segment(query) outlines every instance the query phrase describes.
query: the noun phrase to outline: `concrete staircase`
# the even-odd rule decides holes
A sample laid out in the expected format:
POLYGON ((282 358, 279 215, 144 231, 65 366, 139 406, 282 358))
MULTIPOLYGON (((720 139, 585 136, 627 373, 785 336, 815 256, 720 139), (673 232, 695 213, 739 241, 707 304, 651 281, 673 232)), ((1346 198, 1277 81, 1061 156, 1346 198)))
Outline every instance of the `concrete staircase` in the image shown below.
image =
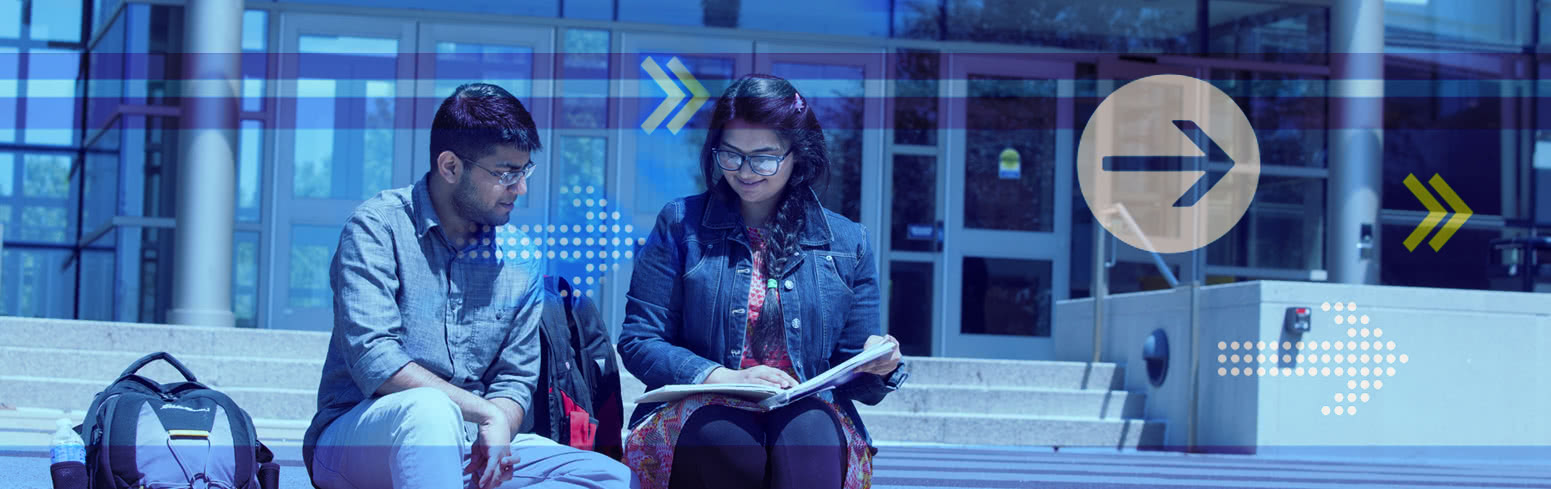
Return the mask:
MULTIPOLYGON (((315 393, 328 341, 327 333, 231 329, 0 317, 0 392, 0 445, 46 446, 56 418, 66 416, 79 420, 92 397, 134 360, 151 351, 168 351, 188 366, 202 381, 229 394, 255 418, 261 438, 272 445, 299 442, 316 405, 315 393)), ((1123 372, 1117 365, 1062 362, 911 358, 912 376, 906 386, 875 407, 861 406, 861 412, 875 439, 892 442, 930 442, 954 444, 1132 448, 1156 445, 1162 440, 1162 424, 1143 421, 1145 398, 1120 390, 1123 372)), ((176 370, 159 363, 141 372, 159 381, 179 380, 176 370)), ((623 387, 627 401, 644 389, 638 380, 627 376, 623 387)))

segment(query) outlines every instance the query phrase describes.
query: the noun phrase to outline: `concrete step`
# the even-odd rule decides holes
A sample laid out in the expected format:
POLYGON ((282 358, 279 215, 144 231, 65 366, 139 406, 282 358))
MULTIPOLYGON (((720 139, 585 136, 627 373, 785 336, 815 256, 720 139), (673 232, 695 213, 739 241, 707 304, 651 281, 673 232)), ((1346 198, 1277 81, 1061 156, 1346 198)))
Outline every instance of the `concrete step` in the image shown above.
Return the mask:
MULTIPOLYGON (((315 360, 279 359, 243 356, 216 356, 173 353, 175 357, 192 371, 200 381, 212 387, 223 389, 229 387, 262 387, 315 390, 318 386, 323 362, 322 356, 315 360)), ((0 348, 0 376, 44 377, 95 381, 104 386, 144 354, 137 352, 63 349, 51 348, 5 346, 0 348)), ((167 363, 157 361, 140 370, 140 374, 161 382, 181 381, 184 377, 167 363)))
POLYGON ((970 414, 1081 417, 1109 419, 1144 417, 1145 395, 1117 391, 972 387, 952 385, 935 385, 908 383, 905 387, 888 395, 876 408, 887 411, 910 413, 961 413, 970 414))
POLYGON ((911 375, 906 384, 947 385, 974 387, 1006 387, 1106 391, 1124 389, 1123 368, 1111 363, 1098 363, 919 357, 907 357, 911 375))
POLYGON ((179 355, 209 355, 218 356, 239 355, 259 358, 321 361, 326 356, 329 340, 329 333, 187 326, 7 317, 0 317, 0 335, 6 338, 5 345, 15 347, 62 348, 85 350, 130 352, 142 355, 158 351, 166 351, 179 355))
POLYGON ((874 439, 892 442, 924 442, 977 445, 1077 447, 1095 447, 1129 449, 1160 446, 1163 440, 1164 424, 1151 421, 1039 416, 980 415, 956 413, 912 413, 865 408, 861 410, 861 416, 874 439))
MULTIPOLYGON (((1042 416, 1073 417, 1097 419, 1134 419, 1144 417, 1146 396, 1119 391, 996 388, 912 385, 890 394, 874 409, 902 413, 953 413, 983 415, 1042 416)), ((627 417, 633 412, 635 395, 625 394, 625 413, 627 417)))
MULTIPOLYGON (((46 408, 68 410, 83 410, 88 408, 95 395, 107 386, 106 382, 84 380, 5 375, 0 377, 0 404, 19 407, 46 408)), ((227 387, 220 389, 253 417, 303 421, 310 420, 315 411, 316 403, 316 390, 258 387, 227 387)))
MULTIPOLYGON (((905 357, 912 374, 905 385, 939 385, 964 387, 1046 389, 1100 391, 1123 390, 1124 373, 1122 368, 1112 363, 998 360, 920 357, 905 357)), ((625 399, 632 399, 644 391, 644 385, 627 372, 622 372, 622 387, 625 399)))

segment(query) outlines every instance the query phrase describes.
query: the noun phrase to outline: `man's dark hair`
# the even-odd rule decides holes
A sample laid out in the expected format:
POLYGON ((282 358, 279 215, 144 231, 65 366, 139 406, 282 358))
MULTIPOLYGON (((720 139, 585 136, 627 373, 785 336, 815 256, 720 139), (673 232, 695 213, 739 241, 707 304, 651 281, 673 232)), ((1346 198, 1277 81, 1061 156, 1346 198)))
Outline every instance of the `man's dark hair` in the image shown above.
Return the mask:
POLYGON ((432 125, 429 144, 431 163, 434 169, 439 153, 450 150, 462 158, 477 159, 492 153, 496 145, 510 145, 522 151, 535 152, 542 148, 535 124, 530 114, 517 98, 501 87, 486 83, 468 83, 458 87, 441 104, 435 115, 432 125))

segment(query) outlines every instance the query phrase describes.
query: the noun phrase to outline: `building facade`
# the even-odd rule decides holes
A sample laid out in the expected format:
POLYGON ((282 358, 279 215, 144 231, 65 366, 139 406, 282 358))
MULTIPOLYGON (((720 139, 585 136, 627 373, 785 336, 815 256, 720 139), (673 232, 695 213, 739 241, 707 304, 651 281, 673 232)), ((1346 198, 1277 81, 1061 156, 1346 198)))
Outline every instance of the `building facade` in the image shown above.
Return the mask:
MULTIPOLYGON (((357 204, 381 190, 411 184, 429 169, 428 126, 438 102, 460 83, 482 80, 504 85, 534 113, 545 147, 511 224, 529 229, 552 274, 572 278, 618 328, 633 257, 666 201, 704 190, 696 161, 710 107, 693 102, 696 87, 714 96, 733 78, 756 71, 784 76, 809 96, 827 132, 834 169, 821 199, 830 208, 867 226, 877 251, 886 326, 912 355, 1049 358, 1054 302, 1089 295, 1101 259, 1109 293, 1167 288, 1169 275, 1211 283, 1254 280, 1342 280, 1334 248, 1357 247, 1332 231, 1357 226, 1338 217, 1351 202, 1331 182, 1353 167, 1379 176, 1357 183, 1377 196, 1371 283, 1477 289, 1491 288, 1492 240, 1534 234, 1549 221, 1551 180, 1551 109, 1541 114, 1542 34, 1551 26, 1539 1, 1363 0, 1364 13, 1324 0, 1009 1, 939 0, 640 1, 588 0, 442 2, 341 0, 247 1, 244 6, 230 302, 239 327, 329 330, 328 265, 343 221, 357 204), (1130 80, 1164 72, 1200 77, 1232 96, 1253 123, 1264 165, 1256 199, 1236 229, 1201 252, 1155 257, 1111 239, 1095 257, 1095 220, 1077 187, 1073 162, 1080 130, 1104 96, 1130 80), (1408 249, 1401 244, 1428 212, 1403 181, 1440 175, 1476 213, 1445 247, 1408 249), (1331 156, 1347 110, 1382 110, 1382 141, 1369 152, 1331 156), (1368 105, 1349 105, 1341 67, 1363 56, 1383 74, 1368 105), (1349 53, 1337 43, 1382 29, 1382 52, 1349 53), (689 100, 653 116, 676 90, 689 100)), ((179 161, 178 140, 188 132, 179 109, 187 8, 178 0, 0 1, 0 222, 5 222, 0 314, 162 323, 172 305, 179 172, 198 162, 179 161)))

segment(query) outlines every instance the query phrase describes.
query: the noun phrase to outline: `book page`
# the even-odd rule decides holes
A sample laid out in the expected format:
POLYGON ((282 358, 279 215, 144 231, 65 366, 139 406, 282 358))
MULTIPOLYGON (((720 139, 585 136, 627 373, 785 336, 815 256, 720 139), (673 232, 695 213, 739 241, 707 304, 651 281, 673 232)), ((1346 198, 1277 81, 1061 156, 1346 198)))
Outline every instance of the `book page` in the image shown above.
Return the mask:
POLYGON ((718 394, 736 397, 758 402, 780 393, 781 389, 772 386, 753 384, 681 384, 665 386, 646 393, 636 399, 634 403, 672 402, 695 394, 718 394))
POLYGON ((760 404, 769 410, 784 405, 812 394, 840 386, 853 379, 859 374, 856 369, 869 362, 887 356, 892 352, 894 347, 893 343, 884 342, 864 351, 797 386, 768 399, 760 404))

